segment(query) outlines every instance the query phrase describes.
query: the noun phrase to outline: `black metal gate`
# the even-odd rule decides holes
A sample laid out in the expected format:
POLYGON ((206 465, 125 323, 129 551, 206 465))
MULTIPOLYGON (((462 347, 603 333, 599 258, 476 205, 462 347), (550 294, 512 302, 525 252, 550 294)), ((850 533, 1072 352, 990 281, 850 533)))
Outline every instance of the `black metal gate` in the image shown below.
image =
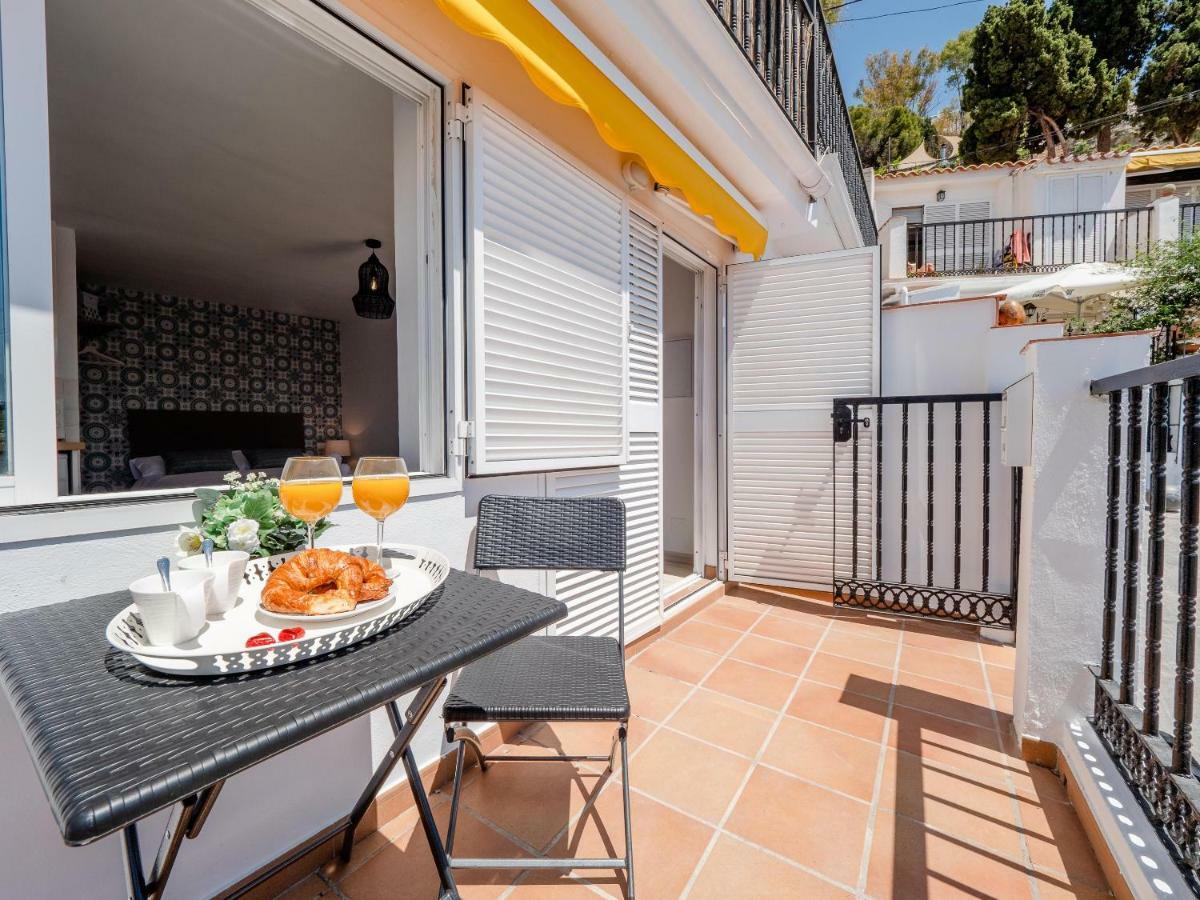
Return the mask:
POLYGON ((1021 469, 1002 465, 999 449, 999 406, 1002 394, 973 394, 838 398, 833 401, 833 594, 837 605, 1014 628, 1019 557, 1021 469))

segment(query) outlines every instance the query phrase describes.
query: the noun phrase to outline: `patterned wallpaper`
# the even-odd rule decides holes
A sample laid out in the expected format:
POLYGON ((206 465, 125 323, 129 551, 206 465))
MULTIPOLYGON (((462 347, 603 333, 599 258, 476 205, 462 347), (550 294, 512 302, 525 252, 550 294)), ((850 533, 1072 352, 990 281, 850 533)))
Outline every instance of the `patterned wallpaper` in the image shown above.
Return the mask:
POLYGON ((302 412, 305 419, 306 449, 315 450, 317 442, 341 435, 341 373, 339 324, 334 321, 159 294, 82 284, 82 290, 101 297, 102 320, 117 326, 99 339, 96 347, 122 364, 99 364, 86 355, 80 357, 80 393, 81 439, 88 445, 82 456, 82 483, 85 493, 127 490, 134 481, 127 465, 129 451, 125 410, 136 409, 302 412))

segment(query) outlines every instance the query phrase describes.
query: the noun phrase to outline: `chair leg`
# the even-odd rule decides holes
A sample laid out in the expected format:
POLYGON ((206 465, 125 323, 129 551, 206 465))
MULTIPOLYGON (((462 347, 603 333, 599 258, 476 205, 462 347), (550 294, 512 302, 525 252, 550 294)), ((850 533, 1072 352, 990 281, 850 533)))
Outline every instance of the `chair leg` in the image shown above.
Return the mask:
POLYGON ((466 742, 461 740, 457 744, 453 781, 451 805, 448 822, 447 835, 445 843, 447 854, 452 856, 459 808, 462 778, 465 758, 466 742))
POLYGON ((625 863, 627 882, 626 897, 630 900, 634 900, 635 894, 633 860, 633 843, 631 819, 630 781, 629 770, 627 741, 628 723, 622 722, 618 733, 621 755, 623 799, 626 849, 625 854, 625 863))

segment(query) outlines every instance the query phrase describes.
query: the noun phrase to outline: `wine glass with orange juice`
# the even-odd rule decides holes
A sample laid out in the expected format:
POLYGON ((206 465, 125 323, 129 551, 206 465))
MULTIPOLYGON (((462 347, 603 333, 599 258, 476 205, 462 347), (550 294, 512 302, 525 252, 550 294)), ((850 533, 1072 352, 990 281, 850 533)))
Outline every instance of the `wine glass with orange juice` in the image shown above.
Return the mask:
POLYGON ((361 457, 357 463, 352 484, 353 496, 357 507, 377 522, 377 560, 383 565, 383 547, 384 521, 406 504, 409 495, 409 476, 404 459, 399 457, 361 457))
POLYGON ((307 524, 309 550, 314 547, 314 527, 316 522, 333 511, 341 500, 343 488, 341 468, 333 457, 290 457, 284 466, 279 485, 279 498, 286 511, 307 524))

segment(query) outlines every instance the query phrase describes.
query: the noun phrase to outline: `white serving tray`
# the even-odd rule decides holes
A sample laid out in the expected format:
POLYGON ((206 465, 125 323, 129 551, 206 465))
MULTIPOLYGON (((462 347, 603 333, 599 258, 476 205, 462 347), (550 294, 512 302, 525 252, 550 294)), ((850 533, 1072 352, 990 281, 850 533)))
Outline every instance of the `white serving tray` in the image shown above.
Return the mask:
MULTIPOLYGON (((396 624, 416 609, 426 597, 446 580, 451 566, 445 556, 431 549, 413 545, 386 544, 384 550, 392 554, 385 560, 393 585, 388 599, 369 604, 369 609, 350 618, 305 622, 298 618, 285 622, 259 608, 259 595, 270 573, 296 553, 250 560, 236 605, 222 616, 210 617, 198 637, 178 645, 149 645, 134 603, 121 610, 109 623, 105 635, 112 646, 130 654, 151 669, 170 674, 188 676, 218 676, 266 669, 316 657, 359 642, 396 624), (277 637, 280 630, 297 623, 306 630, 304 638, 246 649, 245 642, 250 636, 266 631, 277 637)), ((362 554, 365 549, 359 546, 344 546, 332 548, 362 554)))

